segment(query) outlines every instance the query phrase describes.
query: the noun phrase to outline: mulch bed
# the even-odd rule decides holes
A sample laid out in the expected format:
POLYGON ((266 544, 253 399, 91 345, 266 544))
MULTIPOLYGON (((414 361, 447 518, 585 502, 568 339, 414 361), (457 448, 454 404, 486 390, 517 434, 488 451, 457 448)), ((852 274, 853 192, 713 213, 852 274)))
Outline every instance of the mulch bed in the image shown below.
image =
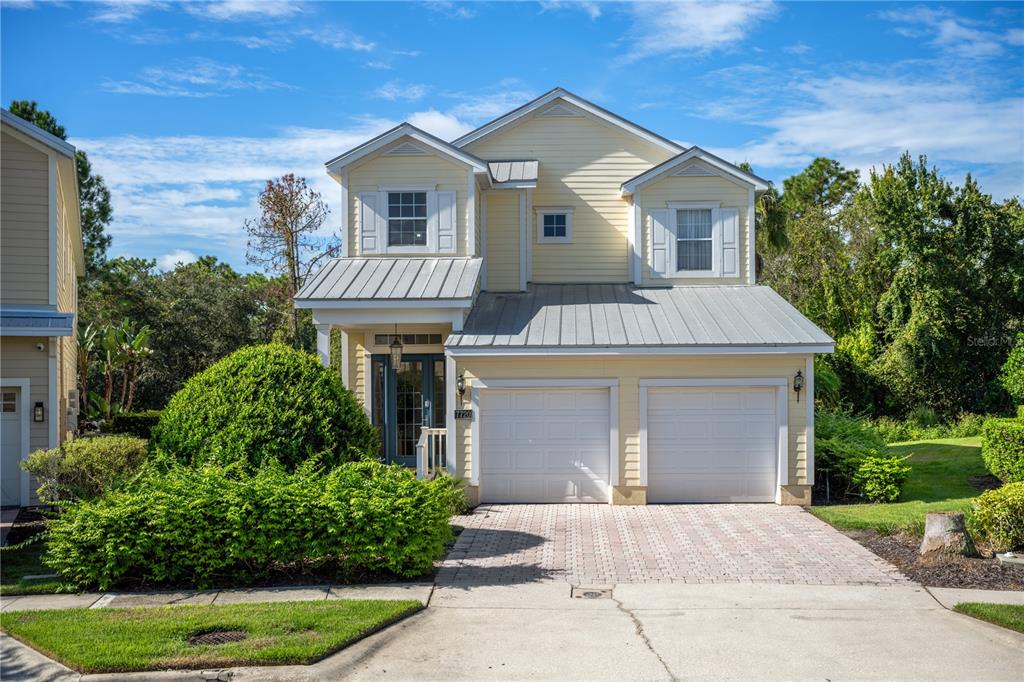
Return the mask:
POLYGON ((966 588, 996 590, 1024 590, 1024 567, 999 563, 988 548, 978 547, 983 557, 973 558, 958 556, 935 556, 926 558, 919 556, 920 538, 908 535, 882 535, 874 531, 849 530, 845 534, 895 566, 910 579, 923 585, 933 587, 966 588))

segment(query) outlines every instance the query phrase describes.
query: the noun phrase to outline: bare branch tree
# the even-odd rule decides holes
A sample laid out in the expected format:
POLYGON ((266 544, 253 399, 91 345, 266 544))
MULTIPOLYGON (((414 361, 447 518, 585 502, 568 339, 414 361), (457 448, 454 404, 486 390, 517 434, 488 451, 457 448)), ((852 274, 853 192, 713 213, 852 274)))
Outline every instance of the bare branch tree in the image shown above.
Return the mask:
MULTIPOLYGON (((293 297, 309 274, 325 259, 338 256, 342 244, 337 237, 317 234, 330 211, 318 192, 307 186, 306 179, 292 174, 287 174, 276 180, 269 180, 258 198, 262 213, 258 218, 246 220, 245 226, 249 236, 247 255, 247 262, 265 267, 286 277, 289 298, 293 297)), ((298 339, 298 315, 293 305, 290 321, 290 330, 293 341, 298 339)))

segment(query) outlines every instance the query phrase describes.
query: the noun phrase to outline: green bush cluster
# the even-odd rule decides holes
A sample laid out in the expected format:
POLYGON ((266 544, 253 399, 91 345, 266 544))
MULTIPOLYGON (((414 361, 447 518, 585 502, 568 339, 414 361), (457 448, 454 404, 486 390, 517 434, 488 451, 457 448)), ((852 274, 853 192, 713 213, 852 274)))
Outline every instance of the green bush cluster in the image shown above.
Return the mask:
POLYGON ((1007 484, 997 489, 984 492, 974 503, 973 523, 999 551, 1024 548, 1024 481, 1007 484))
POLYGON ((337 374, 322 366, 316 357, 281 344, 271 344, 241 349, 194 376, 169 402, 153 432, 152 442, 156 449, 182 463, 200 466, 207 464, 227 465, 242 461, 253 471, 266 462, 276 460, 289 469, 294 469, 310 458, 318 458, 325 466, 330 467, 379 452, 379 436, 352 393, 344 389, 337 374))
POLYGON ((134 477, 146 460, 147 440, 125 435, 85 436, 67 441, 57 448, 37 451, 31 454, 21 466, 39 481, 38 494, 42 501, 53 504, 79 500, 91 500, 113 489, 134 477))
POLYGON ((1024 332, 1020 332, 1017 336, 1015 345, 1001 369, 1000 382, 1003 387, 1010 395, 1013 400, 1024 410, 1024 332))
MULTIPOLYGON (((969 413, 962 413, 956 420, 946 423, 927 420, 921 421, 910 418, 901 420, 885 417, 870 421, 869 425, 876 430, 886 443, 894 443, 918 440, 928 440, 946 438, 956 438, 971 437, 980 435, 986 417, 969 413)), ((918 414, 919 419, 925 414, 918 414)))
POLYGON ((445 483, 421 481, 405 469, 367 461, 345 464, 322 473, 309 464, 291 473, 279 464, 268 464, 250 475, 243 466, 174 467, 165 473, 148 472, 134 483, 92 501, 75 504, 51 524, 47 564, 78 586, 105 589, 121 584, 184 584, 204 587, 223 581, 249 581, 298 566, 356 576, 383 571, 412 577, 429 571, 450 538, 449 513, 457 488, 445 483))
POLYGON ((985 422, 982 434, 982 457, 988 470, 1003 482, 1008 483, 1024 481, 1024 419, 997 419, 993 418, 985 422))
POLYGON ((864 420, 842 413, 818 411, 815 416, 815 453, 817 477, 815 488, 819 496, 823 496, 826 483, 832 497, 847 498, 879 496, 879 501, 898 498, 908 472, 900 474, 901 469, 906 468, 902 459, 885 457, 886 445, 880 434, 864 420))
POLYGON ((853 476, 853 482, 871 502, 891 503, 898 500, 912 467, 903 464, 907 458, 869 456, 860 460, 859 466, 853 476))
POLYGON ((151 432, 158 422, 161 415, 161 410, 148 410, 140 412, 127 412, 114 415, 104 429, 107 433, 120 434, 126 434, 149 440, 151 432))

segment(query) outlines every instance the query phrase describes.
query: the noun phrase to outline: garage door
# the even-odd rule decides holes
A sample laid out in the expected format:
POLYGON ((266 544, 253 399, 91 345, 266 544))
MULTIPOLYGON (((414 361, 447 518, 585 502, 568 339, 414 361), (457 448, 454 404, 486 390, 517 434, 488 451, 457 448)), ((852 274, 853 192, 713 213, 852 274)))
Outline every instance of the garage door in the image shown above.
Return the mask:
POLYGON ((775 499, 778 425, 775 402, 775 390, 771 388, 650 388, 648 394, 648 503, 771 502, 775 499))
POLYGON ((479 456, 481 501, 489 502, 536 503, 607 502, 609 498, 610 447, 609 394, 608 389, 485 389, 480 393, 479 456))

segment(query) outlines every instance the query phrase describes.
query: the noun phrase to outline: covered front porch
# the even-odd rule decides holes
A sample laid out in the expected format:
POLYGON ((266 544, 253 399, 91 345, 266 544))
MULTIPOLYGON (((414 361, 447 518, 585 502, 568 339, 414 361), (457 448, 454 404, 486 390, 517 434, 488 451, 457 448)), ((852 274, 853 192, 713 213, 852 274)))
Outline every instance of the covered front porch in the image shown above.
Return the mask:
POLYGON ((456 382, 454 361, 444 355, 444 342, 452 332, 460 332, 478 290, 480 258, 346 258, 332 261, 303 287, 294 299, 297 307, 311 309, 317 332, 317 349, 324 366, 338 366, 344 385, 361 401, 371 422, 380 429, 383 461, 416 468, 423 477, 445 467, 445 454, 455 449, 448 441, 453 430, 456 382))

